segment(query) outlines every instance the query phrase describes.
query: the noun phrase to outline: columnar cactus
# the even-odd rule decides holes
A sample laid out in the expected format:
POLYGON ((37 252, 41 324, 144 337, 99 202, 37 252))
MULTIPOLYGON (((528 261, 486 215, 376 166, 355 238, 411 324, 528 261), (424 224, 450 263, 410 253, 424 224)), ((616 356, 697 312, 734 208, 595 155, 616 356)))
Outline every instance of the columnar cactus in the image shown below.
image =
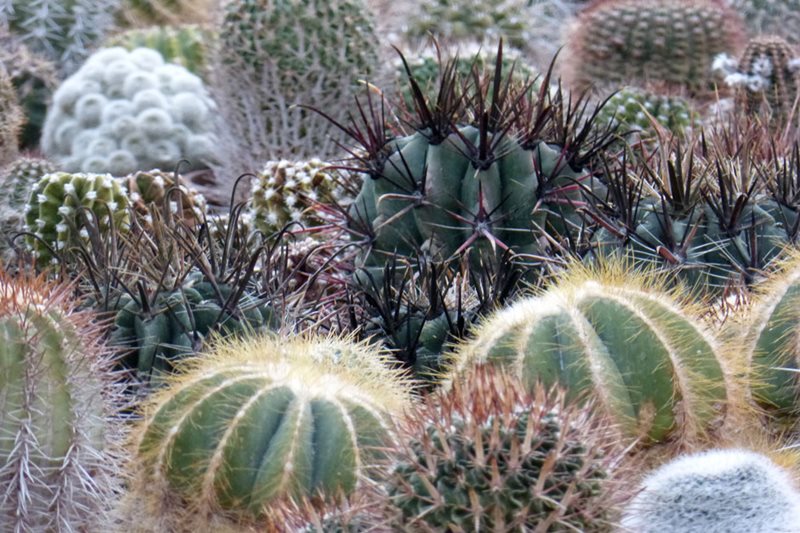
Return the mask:
POLYGON ((763 455, 743 449, 724 449, 708 451, 675 459, 653 472, 642 482, 641 489, 625 510, 622 521, 622 530, 640 533, 657 533, 668 531, 687 533, 750 531, 754 532, 795 533, 800 529, 800 493, 789 474, 763 455))
POLYGON ((21 39, 34 52, 41 53, 61 67, 62 74, 71 74, 89 54, 91 47, 100 41, 113 22, 113 14, 120 0, 6 0, 0 7, 0 25, 7 28, 21 39))
POLYGON ((18 103, 16 93, 10 76, 4 67, 0 64, 0 169, 16 158, 19 148, 19 133, 25 121, 25 117, 18 103))
POLYGON ((87 221, 101 233, 113 230, 120 231, 127 229, 129 216, 128 209, 128 198, 125 190, 109 174, 71 174, 63 172, 47 174, 31 189, 28 203, 25 208, 25 221, 27 228, 33 235, 27 236, 26 241, 36 257, 39 264, 46 265, 54 258, 51 252, 65 250, 81 241, 89 243, 89 233, 86 227, 87 221))
POLYGON ((184 372, 149 401, 137 433, 131 467, 138 479, 130 499, 135 520, 141 520, 142 508, 153 512, 152 517, 184 515, 184 524, 204 524, 208 514, 227 513, 241 522, 256 522, 269 514, 270 506, 287 499, 302 500, 316 495, 331 500, 353 491, 390 439, 389 418, 400 414, 408 402, 405 379, 400 372, 389 368, 384 355, 365 346, 333 338, 297 338, 290 340, 269 336, 259 336, 245 340, 219 343, 212 352, 185 363, 184 372))
POLYGON ((363 0, 226 0, 221 22, 215 29, 220 37, 213 68, 215 96, 220 107, 221 127, 226 131, 227 167, 222 175, 236 176, 256 170, 266 161, 285 158, 299 160, 312 157, 330 158, 340 156, 337 142, 344 135, 323 116, 302 106, 312 106, 340 120, 345 118, 359 87, 359 80, 368 80, 377 69, 377 38, 363 0))
POLYGON ((594 393, 605 411, 610 414, 627 434, 659 442, 675 436, 688 439, 702 438, 718 424, 737 399, 732 392, 732 364, 723 356, 717 341, 692 317, 692 313, 670 295, 655 288, 662 280, 639 277, 620 267, 604 272, 595 272, 576 265, 565 277, 541 295, 526 298, 494 314, 479 325, 474 338, 457 349, 454 358, 456 370, 478 364, 492 363, 511 368, 531 390, 538 381, 548 385, 559 384, 567 388, 571 399, 588 392, 594 393))
POLYGON ((88 531, 107 530, 112 524, 106 521, 117 487, 114 480, 118 467, 116 444, 119 431, 114 426, 112 401, 118 401, 110 377, 110 354, 101 342, 102 333, 91 315, 73 311, 69 287, 49 287, 40 280, 13 278, 0 272, 0 429, 0 520, 5 531, 88 531))
POLYGON ((527 393, 518 381, 488 367, 473 373, 468 379, 454 383, 452 390, 435 396, 398 435, 399 446, 391 450, 391 470, 383 483, 388 496, 401 515, 394 531, 606 531, 610 509, 601 500, 602 489, 621 446, 608 425, 592 414, 589 407, 578 407, 566 403, 563 395, 537 388, 533 394, 527 393))
POLYGON ((172 172, 182 158, 190 163, 181 167, 185 170, 201 168, 215 157, 216 140, 211 123, 214 105, 208 96, 201 80, 180 66, 166 63, 157 51, 141 47, 130 52, 120 47, 99 50, 73 75, 58 88, 44 126, 42 150, 66 172, 110 173, 116 176, 124 176, 136 171, 158 168, 172 172))
POLYGON ((166 62, 180 65, 192 73, 202 77, 205 73, 209 44, 214 38, 212 32, 205 28, 197 25, 184 25, 180 26, 156 26, 148 28, 129 30, 114 36, 106 42, 108 46, 120 46, 130 50, 142 47, 155 50, 160 53, 166 62))
POLYGON ((571 63, 569 77, 575 86, 585 86, 595 83, 663 82, 697 91, 707 89, 711 81, 710 70, 713 59, 717 54, 737 48, 738 40, 743 33, 743 23, 740 16, 720 0, 599 0, 580 13, 568 41, 571 63))

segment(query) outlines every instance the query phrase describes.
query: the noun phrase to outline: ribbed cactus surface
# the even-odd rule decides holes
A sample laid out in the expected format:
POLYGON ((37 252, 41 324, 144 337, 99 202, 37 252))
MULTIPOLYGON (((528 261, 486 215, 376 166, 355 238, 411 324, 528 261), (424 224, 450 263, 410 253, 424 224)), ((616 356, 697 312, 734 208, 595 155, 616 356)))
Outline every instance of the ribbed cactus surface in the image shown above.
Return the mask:
POLYGON ((617 126, 619 133, 637 132, 641 138, 652 138, 657 132, 654 123, 665 129, 670 133, 681 136, 685 135, 694 123, 693 118, 694 111, 688 99, 677 96, 664 95, 644 89, 633 87, 625 87, 611 97, 603 107, 598 116, 597 123, 600 127, 606 127, 609 122, 617 126))
POLYGON ((157 170, 139 171, 123 179, 123 183, 127 189, 130 203, 137 212, 147 218, 149 209, 168 209, 171 214, 190 225, 203 223, 207 208, 206 200, 199 192, 186 186, 184 181, 178 175, 178 184, 175 180, 176 174, 157 170))
POLYGON ((183 502, 183 511, 190 520, 198 518, 191 515, 221 509, 245 520, 255 520, 268 513, 269 505, 285 498, 305 498, 321 493, 329 498, 352 492, 382 446, 388 444, 388 417, 397 415, 406 404, 405 383, 398 372, 389 368, 381 355, 366 347, 331 338, 283 340, 275 337, 262 336, 218 345, 212 352, 186 364, 185 371, 150 401, 136 441, 134 469, 140 473, 142 483, 133 500, 158 506, 167 495, 178 495, 183 502))
POLYGON ((458 368, 481 363, 492 363, 512 368, 531 389, 539 381, 547 385, 560 384, 567 388, 572 399, 591 390, 626 433, 661 441, 675 434, 695 437, 706 433, 725 411, 727 403, 732 402, 729 370, 716 341, 690 314, 669 295, 622 269, 597 273, 575 266, 573 272, 539 296, 526 298, 498 312, 479 325, 474 339, 463 345, 454 356, 458 368))

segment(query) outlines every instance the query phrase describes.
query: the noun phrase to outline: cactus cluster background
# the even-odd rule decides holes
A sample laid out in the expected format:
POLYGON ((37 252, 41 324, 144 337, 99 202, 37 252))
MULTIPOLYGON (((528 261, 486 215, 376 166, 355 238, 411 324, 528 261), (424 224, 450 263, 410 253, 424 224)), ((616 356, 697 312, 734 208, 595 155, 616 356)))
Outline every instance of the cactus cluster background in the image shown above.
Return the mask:
POLYGON ((800 533, 800 56, 797 33, 800 1, 782 0, 0 0, 0 530, 163 533, 532 531, 733 533, 739 531, 800 533))

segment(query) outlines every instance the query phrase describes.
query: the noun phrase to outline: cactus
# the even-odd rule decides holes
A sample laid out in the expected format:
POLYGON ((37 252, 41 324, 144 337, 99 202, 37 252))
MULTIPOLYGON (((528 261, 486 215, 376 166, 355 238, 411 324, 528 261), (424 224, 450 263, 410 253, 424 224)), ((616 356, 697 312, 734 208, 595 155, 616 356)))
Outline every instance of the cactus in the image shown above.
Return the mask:
POLYGON ((188 188, 180 178, 176 185, 174 174, 154 170, 147 172, 140 171, 128 176, 124 180, 132 206, 142 217, 147 217, 150 209, 163 207, 165 200, 169 202, 168 207, 170 212, 187 224, 198 224, 203 222, 207 209, 205 198, 192 188, 188 188))
POLYGON ((157 26, 141 29, 133 29, 114 36, 107 41, 107 47, 120 46, 130 51, 141 47, 155 50, 160 53, 166 62, 180 65, 197 76, 204 77, 206 68, 209 44, 214 38, 213 33, 203 27, 195 25, 184 25, 180 26, 157 26))
POLYGON ((40 53, 59 66, 63 74, 67 75, 73 72, 88 55, 92 46, 98 44, 113 22, 113 14, 120 0, 6 0, 0 8, 0 26, 10 30, 15 35, 35 53, 40 53))
POLYGON ((41 179, 46 174, 56 170, 53 164, 46 160, 26 157, 20 157, 4 169, 0 178, 0 231, 3 237, 0 249, 8 249, 7 242, 24 229, 24 207, 30 196, 30 191, 41 179))
POLYGON ((128 200, 126 192, 110 175, 92 174, 71 174, 64 172, 47 174, 31 189, 28 203, 25 208, 25 223, 29 232, 33 234, 26 237, 26 241, 40 265, 44 266, 56 260, 52 253, 56 251, 67 250, 79 241, 88 242, 90 234, 86 227, 87 222, 101 233, 113 230, 124 231, 128 225, 128 200))
POLYGON ((99 50, 73 75, 58 88, 44 126, 42 150, 66 172, 110 173, 115 176, 124 176, 139 170, 161 169, 173 172, 181 158, 189 160, 190 166, 181 166, 184 170, 201 168, 214 157, 217 142, 210 123, 214 106, 199 78, 178 65, 166 64, 158 52, 143 47, 130 51, 118 47, 99 50))
POLYGON ((794 533, 800 523, 800 494, 789 475, 764 455, 742 449, 718 449, 677 458, 651 473, 642 483, 641 489, 625 510, 622 521, 623 530, 641 533, 655 533, 669 531, 692 533, 749 531, 794 533))
POLYGON ((110 354, 101 341, 102 333, 91 314, 75 312, 70 302, 72 298, 70 288, 49 286, 41 279, 15 278, 0 272, 0 435, 0 520, 5 531, 97 531, 110 529, 109 510, 118 490, 115 479, 118 466, 116 445, 119 430, 115 428, 113 402, 120 400, 109 380, 110 354))
POLYGON ((800 25, 800 1, 796 0, 729 0, 729 4, 741 14, 751 35, 773 35, 782 37, 794 45, 800 44, 800 37, 794 29, 800 25))
POLYGON ((346 117, 361 80, 368 80, 377 68, 377 38, 363 0, 228 0, 224 3, 222 21, 215 29, 220 36, 213 67, 215 97, 220 107, 225 147, 229 152, 225 163, 229 168, 216 174, 234 176, 256 170, 268 160, 285 159, 301 160, 313 157, 325 159, 340 156, 338 144, 344 135, 319 114, 302 106, 313 106, 338 119, 346 117))
POLYGON ((546 393, 540 387, 529 395, 518 382, 503 373, 484 367, 464 381, 457 381, 449 392, 437 394, 398 435, 399 446, 392 450, 391 470, 383 484, 393 505, 401 510, 402 520, 395 526, 394 531, 606 531, 610 510, 600 496, 613 461, 619 454, 618 440, 600 418, 591 415, 590 408, 567 404, 562 394, 546 393))
POLYGON ((143 506, 151 517, 185 514, 183 524, 205 525, 208 514, 221 511, 241 522, 264 520, 272 506, 286 499, 298 501, 314 495, 330 501, 354 491, 389 440, 389 417, 399 415, 408 403, 405 378, 386 364, 385 356, 364 346, 334 338, 296 338, 289 340, 271 336, 259 336, 245 340, 218 343, 212 352, 184 364, 182 374, 171 380, 171 386, 155 394, 144 410, 144 421, 139 425, 131 468, 139 475, 130 498, 136 520, 140 520, 143 506))
POLYGON ((32 52, 23 44, 0 30, 0 65, 6 68, 16 91, 18 101, 24 109, 24 113, 27 120, 20 135, 20 146, 24 149, 33 149, 38 146, 42 128, 45 118, 49 101, 59 82, 58 73, 56 67, 52 62, 41 56, 32 52))
POLYGON ((675 438, 692 440, 705 437, 736 404, 731 361, 723 357, 717 341, 692 317, 693 311, 657 288, 664 283, 663 278, 634 275, 620 264, 592 270, 576 263, 561 280, 542 294, 523 299, 481 322, 474 338, 457 349, 454 358, 455 373, 476 364, 493 363, 512 368, 524 381, 530 390, 539 381, 547 385, 559 384, 568 388, 569 398, 574 399, 591 390, 601 405, 626 434, 657 442, 675 438))
POLYGON ((119 12, 116 17, 118 26, 129 26, 137 27, 152 26, 156 25, 161 26, 184 23, 208 23, 211 17, 212 5, 211 0, 122 0, 119 12))
POLYGON ((598 126, 603 127, 609 123, 617 126, 617 131, 621 133, 636 132, 639 137, 644 139, 653 138, 658 133, 653 125, 652 120, 672 134, 684 137, 696 121, 692 120, 695 113, 688 99, 677 96, 668 96, 644 89, 633 87, 625 87, 611 97, 600 110, 597 119, 598 126))
POLYGON ((19 135, 26 118, 18 103, 16 93, 11 79, 5 68, 0 64, 0 169, 16 158, 19 148, 19 135))
POLYGON ((568 39, 570 66, 569 79, 574 86, 583 87, 596 83, 662 82, 700 92, 710 87, 712 61, 717 54, 736 49, 743 30, 742 18, 720 0, 602 0, 594 3, 580 13, 576 24, 568 39))
POLYGON ((344 172, 336 170, 318 159, 311 159, 303 162, 295 162, 284 160, 267 162, 257 179, 253 180, 252 191, 252 214, 257 228, 266 234, 281 230, 287 223, 299 223, 305 226, 316 226, 325 222, 325 211, 319 208, 321 203, 334 203, 343 200, 345 195, 344 187, 346 178, 344 172))

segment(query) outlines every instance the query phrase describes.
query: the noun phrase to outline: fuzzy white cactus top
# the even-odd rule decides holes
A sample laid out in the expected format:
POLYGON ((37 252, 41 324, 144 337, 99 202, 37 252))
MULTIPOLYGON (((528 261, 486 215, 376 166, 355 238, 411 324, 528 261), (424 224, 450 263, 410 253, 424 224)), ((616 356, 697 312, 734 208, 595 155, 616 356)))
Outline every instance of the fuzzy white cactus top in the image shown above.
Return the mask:
POLYGON ((624 512, 621 531, 641 533, 796 533, 800 532, 800 494, 789 475, 763 455, 742 449, 714 450, 679 458, 659 468, 645 479, 639 493, 624 512))

